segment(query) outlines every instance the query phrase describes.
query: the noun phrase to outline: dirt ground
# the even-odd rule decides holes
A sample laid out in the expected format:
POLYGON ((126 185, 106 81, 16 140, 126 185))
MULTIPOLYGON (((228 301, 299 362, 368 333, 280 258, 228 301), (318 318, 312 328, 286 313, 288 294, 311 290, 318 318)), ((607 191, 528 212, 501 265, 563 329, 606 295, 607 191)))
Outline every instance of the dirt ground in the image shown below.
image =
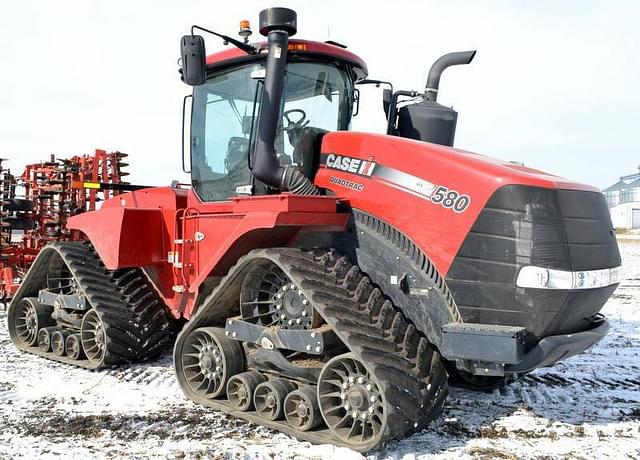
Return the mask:
MULTIPOLYGON (((44 360, 15 351, 6 331, 6 314, 0 311, 0 458, 237 458, 241 459, 272 458, 362 458, 358 453, 332 446, 315 446, 195 405, 183 396, 174 378, 170 354, 155 362, 119 369, 91 372, 44 360)), ((391 442, 382 450, 368 455, 373 459, 477 458, 481 459, 630 458, 640 459, 640 241, 621 241, 624 280, 604 310, 612 325, 611 332, 603 341, 583 355, 572 358, 552 368, 538 370, 520 381, 493 393, 480 393, 452 388, 444 415, 427 429, 404 440, 391 442)))

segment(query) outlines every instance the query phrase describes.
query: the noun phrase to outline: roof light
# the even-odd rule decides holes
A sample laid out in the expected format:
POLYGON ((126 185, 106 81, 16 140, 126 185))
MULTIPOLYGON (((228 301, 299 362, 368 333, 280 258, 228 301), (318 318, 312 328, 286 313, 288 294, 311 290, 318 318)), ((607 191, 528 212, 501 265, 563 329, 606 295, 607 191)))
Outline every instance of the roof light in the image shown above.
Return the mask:
POLYGON ((305 43, 295 43, 289 42, 288 46, 288 50, 291 51, 307 51, 307 44, 305 43))
POLYGON ((592 289, 604 287, 619 283, 621 279, 621 266, 606 269, 585 271, 567 271, 550 269, 534 266, 526 266, 521 268, 516 281, 517 287, 544 289, 560 289, 567 290, 592 289))
POLYGON ((241 20, 240 22, 240 26, 239 35, 244 38, 244 42, 248 44, 248 39, 251 34, 252 36, 252 32, 250 28, 250 21, 248 20, 241 20))

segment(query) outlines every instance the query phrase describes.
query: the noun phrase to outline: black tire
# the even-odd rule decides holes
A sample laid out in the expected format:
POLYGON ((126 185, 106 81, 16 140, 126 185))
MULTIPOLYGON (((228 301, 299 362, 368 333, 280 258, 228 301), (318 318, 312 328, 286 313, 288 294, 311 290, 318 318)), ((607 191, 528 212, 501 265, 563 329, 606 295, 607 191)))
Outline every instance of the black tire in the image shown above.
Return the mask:
POLYGON ((11 198, 13 199, 8 199, 3 201, 3 209, 11 211, 29 211, 33 210, 33 202, 30 200, 15 198, 11 198))
POLYGON ((35 223, 32 219, 24 217, 8 217, 3 219, 3 223, 6 224, 15 230, 30 230, 35 228, 35 223))

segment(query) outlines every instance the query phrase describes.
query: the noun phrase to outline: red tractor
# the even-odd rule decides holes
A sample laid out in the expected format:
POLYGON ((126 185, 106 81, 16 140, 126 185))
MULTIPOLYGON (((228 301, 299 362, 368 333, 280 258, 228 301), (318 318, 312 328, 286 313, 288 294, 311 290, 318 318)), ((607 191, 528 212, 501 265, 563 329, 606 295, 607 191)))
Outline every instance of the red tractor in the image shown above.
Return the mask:
POLYGON ((186 320, 174 347, 175 372, 185 394, 198 403, 312 442, 340 444, 363 452, 422 429, 442 411, 449 382, 477 389, 495 388, 518 376, 581 352, 605 336, 609 325, 599 311, 619 283, 620 258, 605 199, 597 189, 519 165, 452 148, 457 113, 435 102, 441 74, 448 66, 469 63, 475 52, 452 53, 439 58, 430 71, 426 91, 384 91, 384 105, 389 124, 387 135, 349 132, 359 84, 370 83, 365 62, 339 44, 289 39, 296 33, 296 13, 281 7, 260 12, 260 31, 268 41, 249 44, 250 27, 243 22, 239 40, 207 30, 234 47, 207 57, 202 37, 191 34, 181 39, 182 80, 193 87, 189 129, 191 187, 147 188, 107 200, 99 211, 71 217, 67 226, 84 234, 90 243, 53 243, 41 252, 11 305, 8 320, 12 339, 19 349, 62 362, 93 369, 148 359, 158 354, 170 340, 171 321, 186 320))

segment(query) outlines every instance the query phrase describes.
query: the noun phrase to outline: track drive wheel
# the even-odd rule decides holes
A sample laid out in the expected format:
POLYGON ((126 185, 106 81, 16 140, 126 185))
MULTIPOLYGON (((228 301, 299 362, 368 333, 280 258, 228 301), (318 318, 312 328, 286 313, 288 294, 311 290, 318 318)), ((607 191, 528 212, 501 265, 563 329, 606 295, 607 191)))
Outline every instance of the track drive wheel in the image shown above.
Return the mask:
POLYGON ((324 365, 318 381, 318 400, 321 413, 327 425, 337 437, 350 447, 361 450, 366 446, 378 444, 387 430, 387 416, 388 410, 382 388, 376 377, 372 375, 364 364, 353 353, 347 353, 333 358, 324 365))
POLYGON ((185 340, 180 367, 178 371, 178 378, 184 382, 190 392, 201 398, 208 399, 216 398, 225 394, 227 384, 230 378, 244 370, 245 360, 241 343, 226 337, 224 329, 212 327, 204 327, 193 330, 185 340))
POLYGON ((8 325, 10 331, 23 346, 31 347, 37 344, 38 334, 39 330, 45 327, 56 325, 51 317, 51 308, 43 305, 38 302, 36 298, 28 297, 19 301, 15 308, 11 308, 9 312, 8 325))

